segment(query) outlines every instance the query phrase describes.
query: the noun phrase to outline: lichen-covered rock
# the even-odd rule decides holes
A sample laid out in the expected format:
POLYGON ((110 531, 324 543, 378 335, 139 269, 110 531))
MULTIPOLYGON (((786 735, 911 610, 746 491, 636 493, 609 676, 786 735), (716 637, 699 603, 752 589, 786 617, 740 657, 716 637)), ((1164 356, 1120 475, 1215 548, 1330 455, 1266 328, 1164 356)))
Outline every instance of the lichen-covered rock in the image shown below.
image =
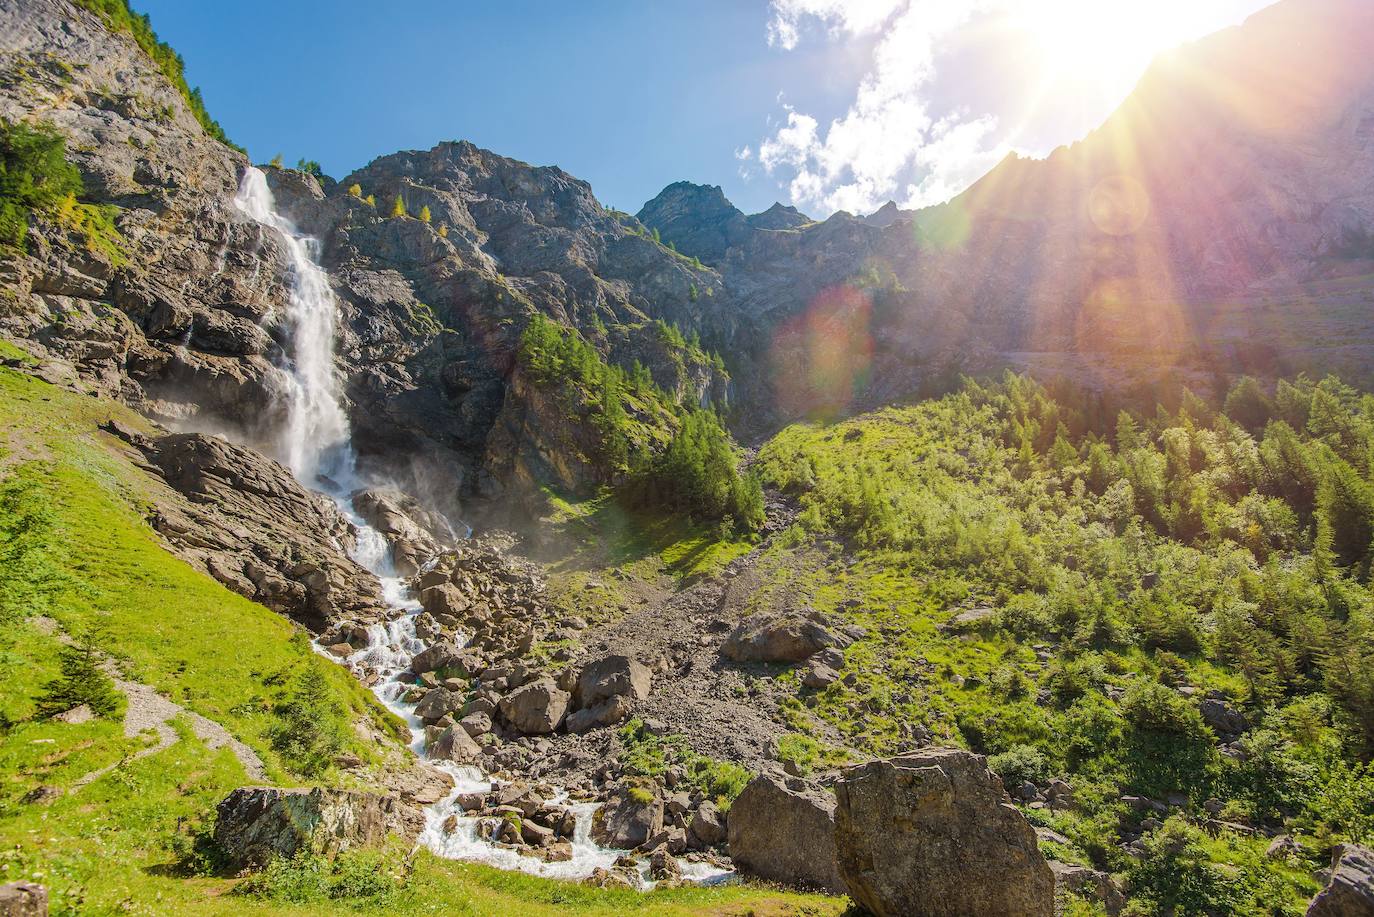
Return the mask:
POLYGON ((383 842, 390 834, 413 840, 423 823, 422 815, 393 796, 353 791, 300 788, 245 787, 235 790, 218 805, 214 838, 233 868, 260 866, 273 857, 289 857, 302 850, 330 854, 383 842))
POLYGON ((769 880, 843 894, 845 887, 837 866, 834 830, 835 799, 829 791, 794 778, 785 781, 770 775, 759 775, 753 779, 732 803, 727 820, 728 851, 737 868, 769 880))
POLYGON ((839 868, 852 898, 877 917, 944 917, 975 914, 991 917, 1049 917, 1054 911, 1054 875, 1037 846, 1037 834, 1018 809, 1006 801, 1001 781, 987 767, 984 758, 959 749, 931 748, 886 760, 875 761, 848 769, 836 786, 835 837, 839 868))
POLYGON ((1333 852, 1331 872, 1326 887, 1314 897, 1307 911, 1308 917, 1369 917, 1374 914, 1374 853, 1369 848, 1358 845, 1338 845, 1333 852))

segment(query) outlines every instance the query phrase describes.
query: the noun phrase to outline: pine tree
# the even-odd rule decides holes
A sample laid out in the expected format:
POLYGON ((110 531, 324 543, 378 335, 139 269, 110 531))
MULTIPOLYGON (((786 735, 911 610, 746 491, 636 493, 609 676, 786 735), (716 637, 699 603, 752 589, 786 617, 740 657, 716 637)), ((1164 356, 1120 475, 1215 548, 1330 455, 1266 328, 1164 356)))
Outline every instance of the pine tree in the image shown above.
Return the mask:
POLYGON ((114 712, 118 705, 118 695, 112 682, 97 666, 95 650, 88 645, 63 646, 59 654, 61 676, 47 684, 37 701, 38 716, 50 717, 84 704, 97 715, 104 716, 114 712))
POLYGON ((376 207, 376 199, 374 194, 370 194, 364 199, 367 204, 371 206, 375 209, 376 207))
POLYGON ((362 190, 360 184, 354 183, 348 187, 348 193, 351 197, 362 199, 362 190))
POLYGON ((270 168, 279 169, 283 168, 283 155, 278 152, 269 163, 270 168))
POLYGON ((442 238, 447 238, 449 233, 448 228, 446 224, 440 224, 438 231, 438 235, 442 238))
POLYGON ((421 222, 426 223, 430 223, 432 218, 431 212, 429 207, 426 205, 422 207, 418 217, 421 222))
POLYGON ((402 196, 398 194, 395 199, 392 206, 390 216, 393 218, 406 216, 406 208, 402 196))

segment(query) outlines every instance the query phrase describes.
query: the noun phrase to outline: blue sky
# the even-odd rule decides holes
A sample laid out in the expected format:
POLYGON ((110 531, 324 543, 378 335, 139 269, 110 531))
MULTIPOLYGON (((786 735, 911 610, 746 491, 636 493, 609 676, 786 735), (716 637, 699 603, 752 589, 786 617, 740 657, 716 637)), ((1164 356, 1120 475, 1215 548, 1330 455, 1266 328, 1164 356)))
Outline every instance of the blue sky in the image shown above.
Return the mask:
POLYGON ((761 211, 778 199, 821 217, 839 208, 865 213, 891 198, 908 207, 940 201, 963 189, 1010 151, 1039 156, 1095 127, 1125 95, 1156 51, 1241 20, 1270 0, 874 0, 584 0, 580 2, 445 0, 234 0, 131 0, 186 60, 188 80, 202 88, 210 111, 255 160, 313 158, 337 178, 385 153, 460 138, 533 164, 555 164, 590 182, 601 201, 633 212, 670 182, 682 179, 720 185, 745 212, 761 211))
POLYGON ((396 149, 427 148, 444 139, 466 139, 502 154, 542 165, 552 163, 589 182, 603 202, 634 212, 668 183, 681 179, 724 185, 730 197, 745 210, 765 209, 781 192, 775 182, 743 181, 733 152, 763 134, 783 86, 806 85, 808 102, 827 110, 843 108, 865 62, 858 56, 826 47, 789 52, 767 46, 768 4, 743 0, 555 3, 518 0, 498 4, 420 0, 308 2, 245 0, 226 3, 179 0, 133 0, 163 38, 184 55, 190 83, 201 86, 211 112, 255 160, 314 158, 336 177, 396 149))

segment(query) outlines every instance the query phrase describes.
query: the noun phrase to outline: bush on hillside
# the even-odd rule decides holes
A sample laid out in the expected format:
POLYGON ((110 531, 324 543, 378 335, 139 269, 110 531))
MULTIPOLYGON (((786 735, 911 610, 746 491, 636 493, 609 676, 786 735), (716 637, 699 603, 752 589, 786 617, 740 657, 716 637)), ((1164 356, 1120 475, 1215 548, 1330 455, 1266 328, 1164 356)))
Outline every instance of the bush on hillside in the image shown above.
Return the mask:
POLYGON ((36 703, 37 714, 42 717, 51 717, 81 705, 87 705, 97 716, 108 716, 118 708, 119 696, 110 678, 101 671, 95 651, 90 645, 63 646, 59 654, 60 676, 46 684, 36 703))

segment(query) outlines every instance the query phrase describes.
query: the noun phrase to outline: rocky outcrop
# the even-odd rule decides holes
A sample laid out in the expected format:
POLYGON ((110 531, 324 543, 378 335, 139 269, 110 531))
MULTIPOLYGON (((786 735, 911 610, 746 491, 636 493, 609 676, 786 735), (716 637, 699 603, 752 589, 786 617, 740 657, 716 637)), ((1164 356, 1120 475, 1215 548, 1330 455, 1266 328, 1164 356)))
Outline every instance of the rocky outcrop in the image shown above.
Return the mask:
POLYGON ((785 780, 769 775, 759 775, 752 780, 731 805, 727 821, 729 855, 739 870, 773 881, 845 894, 845 885, 837 864, 834 835, 835 821, 835 799, 829 791, 794 778, 785 780))
POLYGON ((835 837, 839 868, 852 899, 878 917, 948 917, 969 914, 1027 917, 1054 914, 1054 875, 1038 849, 1036 833, 1020 812, 1006 800, 1001 782, 987 767, 984 758, 959 749, 931 748, 887 760, 873 762, 848 769, 836 786, 835 837))
POLYGON ((392 796, 342 790, 248 787, 235 790, 218 805, 214 839, 233 868, 261 866, 274 857, 289 857, 303 850, 331 855, 347 850, 381 843, 391 834, 413 841, 423 826, 423 814, 392 796))
POLYGON ((386 615, 377 579, 351 559, 343 548, 354 543, 353 529, 332 501, 301 486, 287 469, 254 451, 215 436, 200 434, 172 434, 156 440, 138 440, 150 464, 188 503, 162 505, 151 520, 154 528, 186 559, 238 593, 321 630, 342 619, 374 621, 386 615))
POLYGON ((1333 852, 1330 876, 1325 887, 1312 901, 1307 911, 1308 917, 1367 917, 1374 914, 1374 853, 1369 848, 1358 845, 1339 845, 1333 852))
POLYGON ((0 917, 49 917, 47 889, 41 885, 29 882, 17 882, 0 885, 0 917))
POLYGON ((396 490, 375 488, 355 492, 352 496, 352 506, 366 522, 384 536, 391 547, 394 566, 399 575, 408 577, 417 573, 422 565, 446 550, 457 546, 457 537, 450 522, 440 514, 423 506, 416 498, 396 490))

